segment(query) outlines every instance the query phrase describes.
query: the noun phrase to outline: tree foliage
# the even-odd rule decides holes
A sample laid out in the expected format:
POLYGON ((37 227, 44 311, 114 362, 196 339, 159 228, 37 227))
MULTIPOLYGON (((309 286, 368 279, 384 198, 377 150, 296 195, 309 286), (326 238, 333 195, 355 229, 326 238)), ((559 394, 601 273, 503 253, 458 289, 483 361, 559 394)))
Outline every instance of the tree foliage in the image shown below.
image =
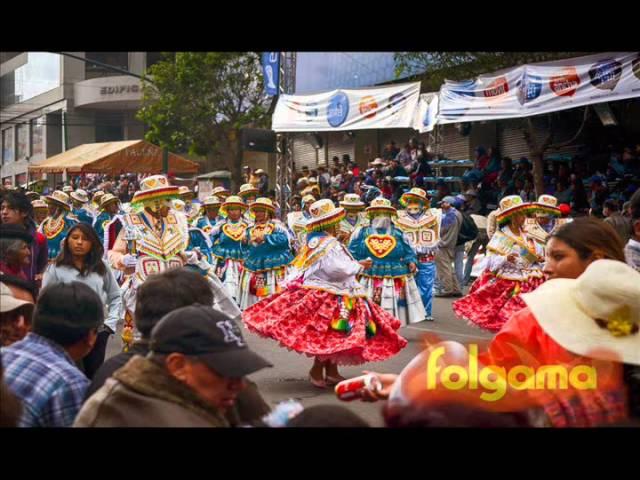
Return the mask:
POLYGON ((424 91, 438 91, 445 80, 465 80, 502 69, 516 66, 521 64, 557 60, 581 55, 581 52, 398 52, 394 55, 396 66, 396 77, 409 76, 422 81, 424 91))
POLYGON ((164 59, 150 67, 146 74, 151 78, 143 83, 143 97, 142 106, 138 113, 138 118, 147 124, 149 129, 145 136, 147 140, 177 151, 208 157, 215 166, 229 169, 237 183, 240 179, 242 155, 238 140, 241 129, 245 127, 265 128, 268 124, 268 102, 262 90, 262 74, 259 55, 254 52, 179 52, 174 55, 166 55, 164 59))

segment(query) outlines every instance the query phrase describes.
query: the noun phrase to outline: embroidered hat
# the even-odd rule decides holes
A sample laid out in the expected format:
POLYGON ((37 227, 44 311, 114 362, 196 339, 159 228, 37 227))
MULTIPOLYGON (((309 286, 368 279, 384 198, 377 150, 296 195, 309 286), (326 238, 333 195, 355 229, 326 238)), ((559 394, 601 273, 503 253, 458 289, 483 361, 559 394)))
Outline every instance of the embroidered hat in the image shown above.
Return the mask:
POLYGON ((332 200, 328 199, 322 199, 315 202, 310 206, 309 211, 311 218, 306 223, 305 227, 308 232, 315 231, 322 231, 338 224, 346 215, 345 209, 341 207, 336 207, 332 200))

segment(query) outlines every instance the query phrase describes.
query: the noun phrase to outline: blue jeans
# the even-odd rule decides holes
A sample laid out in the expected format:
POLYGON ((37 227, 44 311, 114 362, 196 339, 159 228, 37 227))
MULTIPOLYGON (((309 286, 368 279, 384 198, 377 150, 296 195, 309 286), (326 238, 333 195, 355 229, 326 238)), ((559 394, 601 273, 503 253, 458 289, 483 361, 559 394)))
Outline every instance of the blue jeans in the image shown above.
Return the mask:
POLYGON ((464 262, 465 244, 463 244, 455 247, 455 255, 454 262, 455 274, 458 280, 461 289, 465 283, 463 283, 464 271, 463 273, 464 262))
POLYGON ((417 263, 418 268, 415 279, 426 311, 428 316, 432 316, 432 308, 434 284, 436 276, 435 274, 436 270, 434 261, 422 263, 420 262, 417 263))

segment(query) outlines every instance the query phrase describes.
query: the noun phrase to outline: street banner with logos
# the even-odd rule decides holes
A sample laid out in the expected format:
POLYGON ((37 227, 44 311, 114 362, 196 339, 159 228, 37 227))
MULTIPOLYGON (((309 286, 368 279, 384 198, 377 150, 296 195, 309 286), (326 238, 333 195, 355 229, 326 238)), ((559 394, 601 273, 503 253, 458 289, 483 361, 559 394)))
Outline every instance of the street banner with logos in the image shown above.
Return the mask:
POLYGON ((272 130, 279 132, 342 131, 368 129, 393 128, 413 128, 417 109, 420 90, 420 82, 397 85, 355 89, 340 89, 316 94, 302 95, 280 95, 272 120, 272 130))
POLYGON ((545 63, 524 65, 487 75, 482 75, 473 80, 459 82, 447 81, 440 89, 437 122, 441 124, 523 117, 574 108, 586 105, 640 97, 640 52, 604 53, 545 63))

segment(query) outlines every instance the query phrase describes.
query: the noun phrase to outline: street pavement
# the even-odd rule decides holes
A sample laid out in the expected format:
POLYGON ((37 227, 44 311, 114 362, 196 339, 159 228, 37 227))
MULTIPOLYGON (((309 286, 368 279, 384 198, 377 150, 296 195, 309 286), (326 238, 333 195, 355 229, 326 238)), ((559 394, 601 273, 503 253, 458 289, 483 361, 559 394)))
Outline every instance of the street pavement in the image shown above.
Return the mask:
MULTIPOLYGON (((275 366, 253 374, 250 378, 257 383, 260 391, 265 399, 271 406, 288 399, 296 399, 306 407, 322 404, 342 405, 355 412, 372 426, 383 426, 381 413, 382 403, 344 402, 338 400, 332 389, 319 389, 311 385, 307 378, 313 359, 279 347, 275 341, 264 339, 243 328, 243 332, 250 347, 271 362, 275 366)), ((386 361, 355 366, 340 367, 341 374, 347 378, 361 375, 363 370, 393 373, 399 373, 412 358, 420 352, 424 335, 429 332, 437 335, 438 339, 458 341, 464 343, 477 343, 481 348, 493 337, 490 333, 468 325, 462 320, 457 318, 450 307, 454 299, 446 298, 434 298, 434 322, 424 322, 401 328, 400 334, 410 342, 401 352, 386 361)), ((107 351, 107 358, 121 352, 120 331, 109 340, 107 351)))

